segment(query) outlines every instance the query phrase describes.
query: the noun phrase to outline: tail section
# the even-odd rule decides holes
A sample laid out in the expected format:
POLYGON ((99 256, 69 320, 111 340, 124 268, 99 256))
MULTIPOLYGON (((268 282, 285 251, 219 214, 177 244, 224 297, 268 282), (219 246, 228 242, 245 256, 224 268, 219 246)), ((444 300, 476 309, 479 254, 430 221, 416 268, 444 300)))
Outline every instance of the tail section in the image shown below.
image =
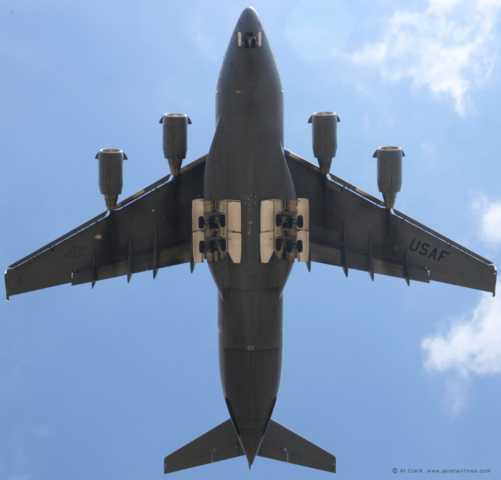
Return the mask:
POLYGON ((213 429, 166 457, 164 460, 164 474, 212 463, 244 455, 243 451, 230 419, 229 419, 213 429))
MULTIPOLYGON (((241 432, 241 438, 239 439, 233 426, 231 419, 221 424, 168 456, 164 460, 164 473, 170 473, 245 455, 242 444, 249 450, 247 454, 250 467, 254 458, 252 454, 255 450, 252 448, 258 439, 248 438, 247 432, 241 432)), ((334 473, 336 472, 336 457, 276 422, 271 419, 257 454, 259 456, 334 473)), ((258 449, 258 443, 254 447, 258 449)))
POLYGON ((336 457, 276 422, 271 420, 260 448, 258 452, 259 456, 303 466, 336 473, 336 457))

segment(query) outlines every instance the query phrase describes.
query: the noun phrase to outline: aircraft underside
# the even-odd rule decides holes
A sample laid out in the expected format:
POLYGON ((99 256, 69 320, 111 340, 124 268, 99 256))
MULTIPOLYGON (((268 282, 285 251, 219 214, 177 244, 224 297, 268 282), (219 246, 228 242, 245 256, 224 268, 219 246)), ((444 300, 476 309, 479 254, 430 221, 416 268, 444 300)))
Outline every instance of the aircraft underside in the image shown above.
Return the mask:
POLYGON ((230 419, 165 458, 163 470, 167 473, 245 455, 250 466, 258 456, 336 473, 336 457, 271 419, 279 391, 282 366, 284 288, 295 261, 304 262, 309 269, 313 261, 341 267, 347 276, 351 269, 392 276, 405 281, 437 281, 495 293, 496 271, 493 263, 394 209, 395 202, 402 183, 402 148, 393 146, 379 148, 374 155, 377 159, 378 183, 383 202, 328 172, 337 147, 337 124, 341 119, 333 112, 315 112, 311 118, 314 156, 319 160, 319 168, 284 148, 284 93, 276 61, 265 31, 254 9, 246 8, 238 20, 227 49, 216 90, 216 131, 208 154, 182 168, 187 148, 187 129, 191 121, 185 114, 171 113, 162 116, 165 155, 172 174, 119 203, 123 182, 123 162, 128 157, 119 149, 103 149, 98 153, 100 186, 108 210, 10 266, 5 276, 7 298, 21 293, 68 283, 77 285, 96 282, 117 276, 128 276, 149 270, 155 279, 158 269, 188 262, 193 272, 197 263, 207 262, 218 291, 219 363, 224 396, 230 419))

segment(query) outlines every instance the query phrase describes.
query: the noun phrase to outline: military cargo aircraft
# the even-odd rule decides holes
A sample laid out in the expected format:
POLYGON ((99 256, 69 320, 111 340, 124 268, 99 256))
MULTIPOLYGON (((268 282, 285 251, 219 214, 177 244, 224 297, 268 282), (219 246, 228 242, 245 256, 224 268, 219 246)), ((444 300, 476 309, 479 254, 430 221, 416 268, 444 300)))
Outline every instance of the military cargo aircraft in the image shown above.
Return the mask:
POLYGON ((134 273, 150 270, 155 278, 160 268, 189 262, 192 272, 196 264, 207 261, 218 290, 220 375, 230 419, 165 458, 164 473, 172 472, 245 455, 250 469, 255 455, 336 473, 336 457, 271 419, 278 393, 282 367, 283 335, 283 290, 296 259, 310 268, 312 261, 341 267, 347 277, 350 269, 367 271, 372 280, 377 273, 420 282, 436 281, 495 293, 496 269, 491 262, 394 209, 395 202, 402 183, 402 148, 391 145, 376 149, 378 184, 382 201, 328 172, 337 148, 337 115, 333 112, 315 112, 311 117, 314 156, 318 159, 318 167, 284 148, 284 94, 280 76, 267 34, 255 10, 247 7, 239 18, 226 51, 216 91, 216 131, 208 154, 182 168, 187 151, 187 129, 191 121, 186 114, 168 113, 162 117, 164 155, 172 173, 120 203, 117 198, 122 193, 124 152, 118 149, 101 149, 97 155, 100 187, 108 210, 10 266, 5 275, 6 297, 63 284, 78 285, 126 275, 129 282, 134 273))

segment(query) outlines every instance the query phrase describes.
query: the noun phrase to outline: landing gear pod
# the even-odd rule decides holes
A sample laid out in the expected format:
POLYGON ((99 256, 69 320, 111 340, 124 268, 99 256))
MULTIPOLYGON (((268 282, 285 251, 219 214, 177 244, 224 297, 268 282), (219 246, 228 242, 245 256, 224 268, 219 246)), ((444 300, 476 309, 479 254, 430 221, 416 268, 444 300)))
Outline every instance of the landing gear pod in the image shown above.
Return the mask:
POLYGON ((315 112, 310 118, 308 122, 312 124, 312 142, 314 155, 318 160, 322 174, 326 175, 329 173, 332 161, 336 154, 337 148, 337 123, 341 121, 335 112, 315 112))
POLYGON ((221 200, 213 201, 195 198, 192 202, 192 253, 193 263, 201 263, 206 259, 208 263, 216 263, 222 261, 228 252, 233 263, 239 264, 241 260, 242 248, 242 241, 241 200, 221 200))
POLYGON ((178 113, 167 113, 161 118, 159 123, 163 124, 163 148, 164 156, 168 161, 170 169, 172 175, 178 175, 181 167, 182 161, 186 158, 187 150, 187 125, 192 123, 190 119, 186 114, 178 113))
POLYGON ((95 158, 99 160, 99 183, 100 191, 104 196, 107 209, 111 211, 115 209, 117 203, 118 197, 122 192, 123 184, 123 161, 128 159, 126 155, 121 149, 102 149, 97 153, 95 158))
POLYGON ((405 154, 401 147, 395 146, 384 146, 377 149, 372 158, 377 158, 377 179, 379 191, 382 192, 383 197, 386 208, 394 208, 397 194, 401 189, 402 181, 402 158, 405 154))
POLYGON ((292 261, 296 258, 301 262, 309 262, 309 199, 299 198, 296 200, 291 200, 273 199, 261 201, 261 220, 260 245, 261 263, 269 263, 274 252, 279 260, 288 261, 292 261))

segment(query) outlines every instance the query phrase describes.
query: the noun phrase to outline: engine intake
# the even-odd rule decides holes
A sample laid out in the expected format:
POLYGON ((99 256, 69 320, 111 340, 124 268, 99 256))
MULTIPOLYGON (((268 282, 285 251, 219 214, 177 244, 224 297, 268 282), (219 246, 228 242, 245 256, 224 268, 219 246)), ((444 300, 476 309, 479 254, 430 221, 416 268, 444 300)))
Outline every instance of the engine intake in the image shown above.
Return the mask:
POLYGON ((122 192, 123 184, 123 161, 128 159, 126 155, 121 149, 102 149, 97 153, 95 158, 99 160, 99 183, 100 191, 104 196, 107 209, 111 211, 115 209, 117 203, 118 197, 122 192))
POLYGON ((164 156, 168 161, 170 169, 172 175, 178 175, 181 167, 182 161, 186 158, 187 150, 187 125, 192 123, 190 119, 186 114, 178 113, 165 113, 159 123, 163 124, 163 148, 164 156))
POLYGON ((377 149, 372 158, 377 158, 377 179, 379 191, 382 193, 385 205, 389 209, 394 208, 397 194, 401 189, 402 183, 402 158, 405 154, 401 147, 395 146, 384 146, 377 149))
POLYGON ((310 118, 308 122, 312 124, 312 142, 314 155, 318 160, 321 171, 324 175, 329 173, 332 161, 336 154, 337 148, 337 123, 341 121, 335 112, 315 112, 310 118))

